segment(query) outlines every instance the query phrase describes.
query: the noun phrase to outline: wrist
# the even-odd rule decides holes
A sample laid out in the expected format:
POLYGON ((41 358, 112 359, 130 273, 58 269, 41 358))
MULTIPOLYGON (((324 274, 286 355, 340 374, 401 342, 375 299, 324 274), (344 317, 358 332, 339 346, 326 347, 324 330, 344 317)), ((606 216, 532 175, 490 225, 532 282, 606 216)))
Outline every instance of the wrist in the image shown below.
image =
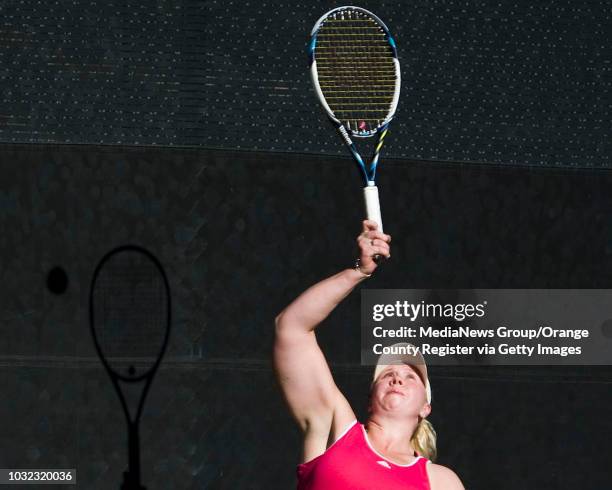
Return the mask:
POLYGON ((372 276, 374 270, 369 271, 365 270, 364 269, 360 258, 357 258, 353 269, 361 274, 364 278, 368 278, 372 276))

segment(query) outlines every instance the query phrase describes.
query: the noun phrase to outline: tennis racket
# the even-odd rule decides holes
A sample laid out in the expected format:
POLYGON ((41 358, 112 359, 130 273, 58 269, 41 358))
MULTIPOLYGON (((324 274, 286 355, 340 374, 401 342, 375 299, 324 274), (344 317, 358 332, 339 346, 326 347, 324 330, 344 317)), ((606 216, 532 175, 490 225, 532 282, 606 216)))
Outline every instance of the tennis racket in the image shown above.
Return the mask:
POLYGON ((378 223, 378 230, 383 230, 378 191, 375 181, 380 152, 391 121, 397 108, 401 83, 400 70, 395 42, 386 26, 377 16, 360 7, 345 6, 330 10, 317 21, 312 31, 309 46, 310 70, 316 93, 331 121, 335 124, 359 167, 365 183, 364 196, 367 218, 378 223), (351 138, 368 138, 379 134, 371 161, 367 166, 351 138))
POLYGON ((146 395, 163 356, 168 342, 171 319, 171 304, 170 291, 166 275, 159 261, 148 251, 138 246, 128 245, 114 249, 103 257, 94 272, 90 292, 90 325, 96 349, 107 371, 118 394, 127 420, 128 434, 129 466, 123 477, 122 490, 147 490, 140 482, 139 423, 146 395))

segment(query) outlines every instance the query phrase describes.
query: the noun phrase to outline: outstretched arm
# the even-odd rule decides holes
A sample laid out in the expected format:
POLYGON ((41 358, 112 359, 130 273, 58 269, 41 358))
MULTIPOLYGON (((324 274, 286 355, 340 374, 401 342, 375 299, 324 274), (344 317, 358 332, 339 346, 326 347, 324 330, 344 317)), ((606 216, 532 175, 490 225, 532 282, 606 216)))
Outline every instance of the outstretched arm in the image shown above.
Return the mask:
POLYGON ((325 451, 330 430, 354 420, 354 414, 347 402, 336 386, 324 356, 316 341, 315 329, 353 289, 378 268, 373 256, 380 255, 388 258, 390 254, 389 244, 390 236, 377 231, 376 222, 364 221, 362 231, 358 238, 360 269, 346 269, 314 285, 304 292, 283 310, 276 318, 276 331, 274 347, 274 366, 284 395, 292 413, 305 435, 305 461, 325 451))

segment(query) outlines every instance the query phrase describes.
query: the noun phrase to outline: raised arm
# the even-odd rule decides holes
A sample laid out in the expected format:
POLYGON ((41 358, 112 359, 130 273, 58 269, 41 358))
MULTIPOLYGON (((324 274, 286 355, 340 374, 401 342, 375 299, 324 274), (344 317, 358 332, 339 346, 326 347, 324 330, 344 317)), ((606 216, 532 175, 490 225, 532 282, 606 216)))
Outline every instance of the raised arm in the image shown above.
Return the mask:
POLYGON ((364 221, 362 231, 358 238, 360 264, 359 268, 344 270, 314 285, 304 292, 283 310, 276 318, 276 331, 274 347, 274 364, 281 388, 293 415, 304 433, 304 461, 309 460, 325 451, 331 430, 333 435, 354 419, 354 414, 348 403, 335 384, 328 365, 315 337, 315 329, 354 288, 377 268, 373 256, 380 255, 388 258, 390 237, 376 230, 376 222, 364 221))

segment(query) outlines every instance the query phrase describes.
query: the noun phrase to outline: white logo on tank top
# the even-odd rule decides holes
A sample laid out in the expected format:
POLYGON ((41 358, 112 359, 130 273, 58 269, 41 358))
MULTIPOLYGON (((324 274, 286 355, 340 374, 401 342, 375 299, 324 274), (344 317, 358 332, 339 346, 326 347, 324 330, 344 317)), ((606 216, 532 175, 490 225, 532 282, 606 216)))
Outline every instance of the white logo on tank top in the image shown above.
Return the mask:
POLYGON ((379 460, 381 461, 377 461, 378 464, 385 467, 389 469, 391 469, 391 467, 389 463, 383 460, 379 460))

